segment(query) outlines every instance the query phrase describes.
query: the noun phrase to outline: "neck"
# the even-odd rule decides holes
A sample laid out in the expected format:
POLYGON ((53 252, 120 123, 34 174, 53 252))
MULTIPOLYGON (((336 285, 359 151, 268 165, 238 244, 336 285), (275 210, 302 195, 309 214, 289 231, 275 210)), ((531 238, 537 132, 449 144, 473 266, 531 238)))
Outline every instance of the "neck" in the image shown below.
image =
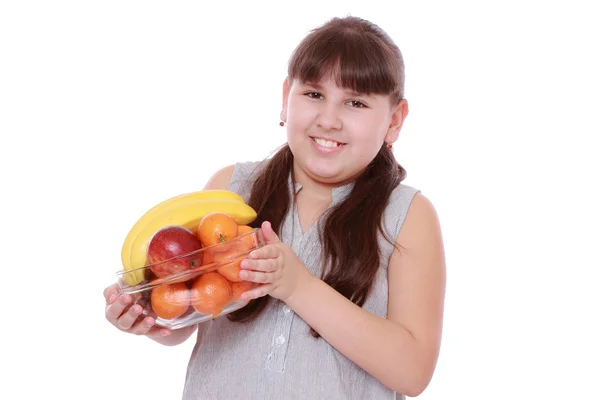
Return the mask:
POLYGON ((341 185, 337 184, 332 184, 318 181, 309 176, 294 162, 292 169, 292 176, 294 183, 298 183, 302 185, 301 193, 305 196, 308 195, 312 198, 319 200, 331 201, 333 188, 341 185))
POLYGON ((342 182, 331 183, 329 182, 323 182, 315 179, 307 174, 298 166, 294 160, 292 167, 292 178, 294 183, 302 185, 302 189, 299 193, 303 193, 302 198, 307 196, 315 200, 332 201, 333 197, 333 189, 339 188, 349 184, 355 180, 355 177, 342 182))

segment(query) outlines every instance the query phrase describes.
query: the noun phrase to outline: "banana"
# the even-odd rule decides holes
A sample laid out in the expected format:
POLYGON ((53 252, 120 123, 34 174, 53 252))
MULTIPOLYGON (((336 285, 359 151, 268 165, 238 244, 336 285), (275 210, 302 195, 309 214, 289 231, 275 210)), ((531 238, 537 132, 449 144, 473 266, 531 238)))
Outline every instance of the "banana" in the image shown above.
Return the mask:
POLYGON ((184 204, 201 200, 233 200, 245 203, 243 197, 236 193, 225 190, 203 190, 184 194, 170 198, 158 204, 145 213, 134 225, 129 232, 123 244, 122 251, 122 262, 125 262, 126 257, 129 253, 131 245, 139 233, 147 223, 157 216, 170 209, 176 208, 184 204))
POLYGON ((140 217, 130 230, 127 235, 124 241, 121 252, 121 259, 124 267, 124 271, 131 271, 124 274, 124 278, 128 285, 132 286, 144 280, 144 270, 132 270, 131 261, 131 251, 132 245, 144 227, 158 216, 164 213, 182 206, 182 205, 204 200, 211 201, 231 201, 245 204, 244 198, 238 194, 234 192, 226 190, 204 190, 182 194, 165 200, 153 207, 140 217))
POLYGON ((144 271, 141 267, 145 266, 147 249, 148 244, 154 234, 159 230, 168 226, 183 226, 195 233, 202 218, 207 215, 214 212, 222 212, 228 214, 235 220, 238 225, 246 225, 253 221, 257 215, 255 210, 245 203, 242 203, 236 200, 199 200, 191 202, 184 203, 175 208, 171 208, 157 215, 144 226, 141 229, 135 237, 130 248, 129 253, 125 252, 122 254, 124 267, 125 271, 132 271, 125 276, 128 283, 132 282, 135 284, 143 280, 144 271))

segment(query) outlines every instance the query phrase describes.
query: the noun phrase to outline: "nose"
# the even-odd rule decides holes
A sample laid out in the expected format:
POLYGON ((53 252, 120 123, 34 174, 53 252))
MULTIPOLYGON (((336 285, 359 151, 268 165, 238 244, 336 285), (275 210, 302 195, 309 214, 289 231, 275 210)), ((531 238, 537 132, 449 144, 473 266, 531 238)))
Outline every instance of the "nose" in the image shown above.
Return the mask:
POLYGON ((317 126, 324 130, 338 130, 342 128, 342 122, 340 114, 341 110, 335 105, 336 104, 323 102, 324 103, 319 110, 316 121, 317 126))

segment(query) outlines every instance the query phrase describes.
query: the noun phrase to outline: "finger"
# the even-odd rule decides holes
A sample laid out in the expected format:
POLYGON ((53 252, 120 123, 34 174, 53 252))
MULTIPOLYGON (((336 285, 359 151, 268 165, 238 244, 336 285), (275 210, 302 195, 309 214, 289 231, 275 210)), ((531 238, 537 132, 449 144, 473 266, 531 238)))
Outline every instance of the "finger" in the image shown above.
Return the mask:
POLYGON ((113 303, 109 300, 114 299, 114 295, 118 295, 118 291, 117 286, 119 285, 115 283, 109 286, 104 289, 103 294, 105 299, 108 304, 113 303))
POLYGON ((273 284, 263 284, 265 285, 260 285, 255 288, 248 291, 244 292, 240 295, 240 299, 245 302, 254 299, 262 297, 270 293, 273 288, 273 284))
POLYGON ((281 242, 277 235, 272 228, 271 223, 267 221, 264 221, 261 226, 261 229, 263 236, 264 239, 267 244, 277 243, 281 242))
POLYGON ((271 272, 267 273, 247 270, 241 270, 239 273, 239 277, 244 280, 257 283, 270 283, 275 281, 275 274, 271 272))
POLYGON ((152 337, 163 337, 168 336, 172 333, 170 329, 165 328, 161 328, 154 326, 147 334, 147 336, 152 337))
POLYGON ((144 319, 140 318, 136 319, 127 332, 138 335, 143 335, 147 334, 152 331, 153 328, 155 328, 155 320, 151 317, 145 317, 144 319))
POLYGON ((247 259, 242 261, 240 265, 241 269, 247 270, 263 272, 274 272, 280 268, 280 264, 279 259, 274 259, 267 259, 251 260, 247 259))
POLYGON ((154 318, 150 317, 146 317, 142 319, 137 319, 134 323, 128 330, 128 332, 137 335, 146 335, 150 337, 164 337, 169 335, 172 333, 169 329, 156 326, 156 322, 154 318))
POLYGON ((117 323, 117 327, 123 330, 129 330, 134 324, 138 319, 138 317, 142 314, 143 310, 139 304, 135 304, 128 309, 123 315, 118 318, 117 323))
POLYGON ((248 258, 253 259, 259 259, 276 258, 279 256, 280 250, 277 246, 273 245, 267 245, 259 249, 254 250, 248 254, 248 258))
POLYGON ((156 326, 156 322, 154 318, 150 317, 145 317, 145 318, 137 320, 131 328, 129 332, 137 335, 160 336, 166 336, 166 334, 170 334, 170 330, 156 326), (167 333, 165 334, 161 331, 166 331, 167 333))
POLYGON ((119 316, 121 315, 127 306, 131 303, 132 299, 130 295, 121 295, 118 299, 107 306, 105 312, 106 318, 114 324, 119 316))

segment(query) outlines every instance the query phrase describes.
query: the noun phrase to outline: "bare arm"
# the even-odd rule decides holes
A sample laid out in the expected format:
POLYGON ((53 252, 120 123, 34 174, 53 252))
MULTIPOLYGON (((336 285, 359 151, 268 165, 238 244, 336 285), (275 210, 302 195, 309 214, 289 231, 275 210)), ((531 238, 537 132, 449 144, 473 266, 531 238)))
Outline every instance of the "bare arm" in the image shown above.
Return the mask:
MULTIPOLYGON (((106 304, 105 316, 108 321, 122 331, 138 335, 144 335, 161 344, 168 346, 173 346, 184 342, 198 329, 202 329, 206 325, 201 324, 175 330, 171 330, 157 327, 153 318, 149 317, 141 318, 142 307, 138 305, 131 306, 132 300, 132 296, 125 294, 118 297, 117 284, 113 284, 104 290, 104 296, 106 300, 106 304)), ((230 165, 216 172, 209 180, 203 190, 219 189, 227 190, 234 170, 234 166, 230 165)))
POLYGON ((418 194, 413 201, 397 241, 402 247, 401 251, 394 250, 388 269, 389 290, 387 319, 380 318, 357 306, 319 279, 307 275, 302 290, 297 290, 286 301, 290 307, 336 349, 388 387, 406 395, 414 397, 421 393, 429 384, 437 361, 441 339, 445 285, 445 260, 441 234, 436 213, 433 207, 425 197, 418 194))

